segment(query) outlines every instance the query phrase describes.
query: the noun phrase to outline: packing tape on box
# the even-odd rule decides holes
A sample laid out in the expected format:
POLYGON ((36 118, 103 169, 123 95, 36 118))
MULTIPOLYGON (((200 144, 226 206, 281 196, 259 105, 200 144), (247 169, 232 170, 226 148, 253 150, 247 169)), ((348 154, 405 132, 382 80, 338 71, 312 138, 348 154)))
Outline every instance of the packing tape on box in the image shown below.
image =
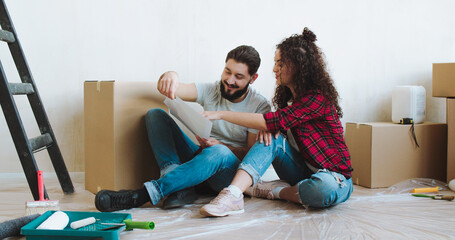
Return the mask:
POLYGON ((61 230, 65 228, 68 224, 69 222, 69 218, 67 214, 61 211, 57 211, 50 216, 35 229, 57 230, 61 230))
POLYGON ((97 91, 100 92, 100 89, 101 81, 97 81, 97 91))

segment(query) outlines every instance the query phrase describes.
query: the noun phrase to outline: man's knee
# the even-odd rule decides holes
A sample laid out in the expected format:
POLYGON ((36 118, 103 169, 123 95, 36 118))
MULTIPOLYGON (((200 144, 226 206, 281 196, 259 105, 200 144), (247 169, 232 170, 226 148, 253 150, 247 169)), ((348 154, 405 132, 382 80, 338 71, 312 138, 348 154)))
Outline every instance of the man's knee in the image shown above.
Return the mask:
POLYGON ((223 155, 227 154, 232 153, 231 149, 230 149, 225 145, 221 144, 218 144, 211 146, 205 149, 206 150, 213 151, 217 153, 218 154, 223 155))
POLYGON ((209 160, 220 163, 235 163, 237 160, 237 158, 233 152, 226 146, 222 144, 217 144, 204 149, 203 151, 204 151, 211 156, 217 156, 215 157, 211 157, 209 160))
POLYGON ((162 109, 158 108, 154 108, 156 109, 150 109, 147 113, 145 117, 145 122, 148 128, 152 126, 155 126, 161 123, 165 123, 168 122, 168 119, 172 119, 167 112, 162 109))
POLYGON ((159 108, 154 108, 156 109, 151 109, 147 112, 146 116, 146 120, 153 120, 158 118, 162 118, 164 116, 168 116, 168 115, 164 110, 159 108))
POLYGON ((222 157, 229 156, 233 154, 231 150, 226 146, 222 144, 218 144, 209 147, 203 150, 209 151, 214 153, 211 154, 215 154, 221 158, 222 157))

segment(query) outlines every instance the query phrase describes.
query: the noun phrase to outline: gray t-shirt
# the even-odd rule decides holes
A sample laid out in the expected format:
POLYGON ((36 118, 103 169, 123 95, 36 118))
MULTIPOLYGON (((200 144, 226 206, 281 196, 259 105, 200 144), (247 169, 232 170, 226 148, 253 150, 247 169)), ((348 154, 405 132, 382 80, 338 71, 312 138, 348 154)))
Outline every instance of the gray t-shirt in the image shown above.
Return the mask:
MULTIPOLYGON (((242 112, 259 113, 263 114, 271 111, 270 105, 267 99, 250 86, 249 91, 244 100, 238 103, 234 103, 222 97, 220 90, 220 81, 213 83, 196 83, 197 92, 198 96, 196 101, 203 107, 205 111, 227 111, 242 112)), ((248 131, 257 134, 258 130, 244 127, 221 120, 213 121, 213 125, 211 133, 211 137, 212 137, 226 144, 236 147, 247 147, 247 139, 248 131)))

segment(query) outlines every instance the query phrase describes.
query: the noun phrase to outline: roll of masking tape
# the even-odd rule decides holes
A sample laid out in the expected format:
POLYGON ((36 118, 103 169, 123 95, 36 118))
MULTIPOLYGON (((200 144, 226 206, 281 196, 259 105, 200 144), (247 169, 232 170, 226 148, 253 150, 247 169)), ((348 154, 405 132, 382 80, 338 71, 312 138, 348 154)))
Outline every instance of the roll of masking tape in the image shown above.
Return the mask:
POLYGON ((96 222, 96 219, 94 217, 90 217, 88 218, 87 218, 72 222, 70 225, 70 226, 72 229, 76 229, 92 224, 96 222))
POLYGON ((36 229, 56 230, 61 230, 65 228, 68 224, 69 222, 69 218, 67 214, 61 211, 57 211, 50 216, 37 227, 36 229))
POLYGON ((455 179, 452 179, 449 183, 448 185, 451 190, 454 191, 455 191, 455 179))

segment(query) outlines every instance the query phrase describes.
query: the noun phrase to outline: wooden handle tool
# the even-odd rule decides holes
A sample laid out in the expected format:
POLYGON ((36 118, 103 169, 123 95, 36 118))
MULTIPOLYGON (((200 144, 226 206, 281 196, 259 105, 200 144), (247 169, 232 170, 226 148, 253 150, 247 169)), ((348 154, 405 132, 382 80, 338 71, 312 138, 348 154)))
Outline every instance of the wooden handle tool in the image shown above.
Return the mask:
POLYGON ((412 193, 417 193, 432 192, 438 192, 439 190, 443 190, 439 187, 430 187, 426 188, 414 188, 412 191, 412 193))

